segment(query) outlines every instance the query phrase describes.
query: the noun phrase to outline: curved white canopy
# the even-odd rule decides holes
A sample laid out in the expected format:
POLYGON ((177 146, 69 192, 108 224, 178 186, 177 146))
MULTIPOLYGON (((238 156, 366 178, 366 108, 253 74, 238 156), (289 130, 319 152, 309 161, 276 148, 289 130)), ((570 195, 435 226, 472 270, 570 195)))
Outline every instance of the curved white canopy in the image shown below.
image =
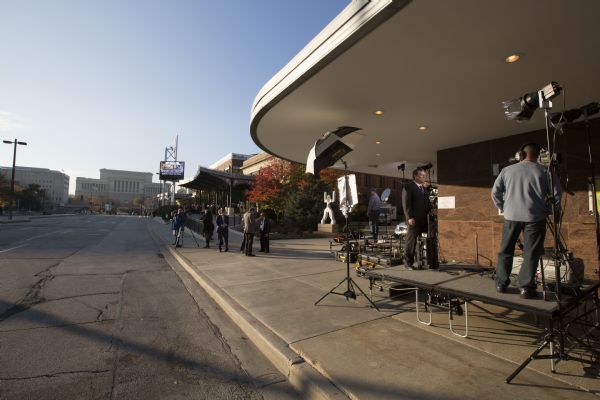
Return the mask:
POLYGON ((325 132, 345 125, 363 128, 360 132, 349 135, 347 142, 355 148, 346 158, 350 170, 396 176, 398 161, 409 160, 408 165, 435 160, 437 150, 516 134, 543 128, 543 112, 538 110, 531 121, 519 122, 505 120, 501 102, 538 90, 551 81, 558 81, 566 91, 554 101, 555 109, 572 108, 600 99, 600 23, 600 1, 592 0, 511 0, 497 1, 463 0, 375 1, 355 0, 285 67, 262 88, 253 105, 250 128, 253 140, 261 149, 282 158, 304 163, 312 144, 325 132), (519 53, 522 59, 512 64, 505 62, 506 56, 519 53), (383 116, 374 115, 375 110, 383 110, 383 116))

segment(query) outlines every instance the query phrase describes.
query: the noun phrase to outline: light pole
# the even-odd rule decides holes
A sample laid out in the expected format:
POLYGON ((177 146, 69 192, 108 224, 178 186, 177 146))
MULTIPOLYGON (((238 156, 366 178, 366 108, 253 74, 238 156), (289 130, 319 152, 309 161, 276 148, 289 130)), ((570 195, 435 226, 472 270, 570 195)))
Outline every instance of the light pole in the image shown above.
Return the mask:
POLYGON ((27 143, 18 141, 15 137, 14 141, 3 140, 3 143, 8 144, 14 144, 13 160, 12 171, 11 181, 10 196, 9 220, 12 220, 13 211, 14 195, 15 168, 16 161, 16 157, 17 145, 27 145, 27 143))

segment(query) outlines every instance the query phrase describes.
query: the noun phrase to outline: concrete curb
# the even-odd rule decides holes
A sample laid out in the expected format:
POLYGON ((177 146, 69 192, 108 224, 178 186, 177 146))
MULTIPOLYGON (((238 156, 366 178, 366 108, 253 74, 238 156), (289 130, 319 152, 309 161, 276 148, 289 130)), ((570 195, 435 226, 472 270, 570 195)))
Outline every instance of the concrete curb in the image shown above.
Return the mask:
POLYGON ((346 395, 290 348, 287 343, 259 321, 254 318, 251 314, 219 287, 208 277, 200 271, 196 271, 189 260, 170 247, 164 246, 176 260, 242 330, 257 347, 269 360, 288 380, 294 389, 305 399, 349 399, 346 395))

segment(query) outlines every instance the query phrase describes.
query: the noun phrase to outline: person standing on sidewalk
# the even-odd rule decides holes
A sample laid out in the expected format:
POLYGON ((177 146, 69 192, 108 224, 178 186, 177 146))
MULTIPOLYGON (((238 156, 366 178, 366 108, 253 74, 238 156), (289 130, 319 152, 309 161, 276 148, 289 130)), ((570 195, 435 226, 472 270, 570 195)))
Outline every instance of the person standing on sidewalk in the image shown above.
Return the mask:
POLYGON ((550 175, 546 169, 537 163, 540 147, 534 143, 529 143, 522 146, 520 150, 520 162, 503 168, 496 179, 492 189, 492 199, 495 205, 503 214, 505 219, 502 238, 498 254, 496 270, 496 290, 500 293, 504 293, 510 283, 510 276, 513 264, 515 245, 522 231, 523 234, 523 261, 518 276, 518 285, 520 289, 520 296, 525 299, 537 298, 537 294, 535 276, 540 258, 544 252, 544 242, 546 230, 546 217, 551 214, 551 204, 549 200, 553 199, 556 206, 560 206, 561 193, 559 179, 554 175, 554 194, 550 186, 550 175))
POLYGON ((185 226, 186 218, 184 211, 180 208, 174 216, 173 219, 173 227, 175 235, 175 247, 183 247, 183 235, 185 226))
POLYGON ((381 203, 380 197, 377 193, 376 189, 371 189, 371 194, 368 205, 367 210, 372 236, 374 241, 377 241, 378 234, 379 228, 379 218, 381 203))
POLYGON ((244 253, 247 256, 255 256, 252 252, 254 235, 255 231, 254 208, 252 207, 243 215, 243 225, 245 246, 244 253))
POLYGON ((204 248, 210 248, 210 241, 212 237, 214 230, 214 226, 213 222, 212 213, 207 209, 204 216, 203 221, 203 236, 205 237, 205 241, 206 245, 205 244, 204 248))
POLYGON ((270 225, 270 221, 265 212, 261 212, 259 222, 260 247, 261 247, 259 251, 262 252, 269 253, 269 241, 270 225))
POLYGON ((228 252, 228 234, 229 216, 223 214, 223 208, 219 208, 218 215, 216 219, 217 231, 219 242, 219 250, 221 253, 223 244, 225 245, 225 251, 228 252))

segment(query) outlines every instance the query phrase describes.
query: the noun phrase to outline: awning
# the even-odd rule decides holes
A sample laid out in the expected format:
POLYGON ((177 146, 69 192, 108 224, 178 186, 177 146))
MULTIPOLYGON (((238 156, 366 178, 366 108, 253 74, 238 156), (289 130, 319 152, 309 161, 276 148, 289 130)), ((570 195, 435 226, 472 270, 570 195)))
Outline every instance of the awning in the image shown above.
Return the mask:
POLYGON ((218 191, 222 191, 229 190, 230 188, 249 188, 255 183, 255 177, 246 175, 236 174, 230 174, 225 172, 217 171, 203 167, 199 167, 195 177, 188 182, 180 184, 179 186, 195 190, 218 191))

